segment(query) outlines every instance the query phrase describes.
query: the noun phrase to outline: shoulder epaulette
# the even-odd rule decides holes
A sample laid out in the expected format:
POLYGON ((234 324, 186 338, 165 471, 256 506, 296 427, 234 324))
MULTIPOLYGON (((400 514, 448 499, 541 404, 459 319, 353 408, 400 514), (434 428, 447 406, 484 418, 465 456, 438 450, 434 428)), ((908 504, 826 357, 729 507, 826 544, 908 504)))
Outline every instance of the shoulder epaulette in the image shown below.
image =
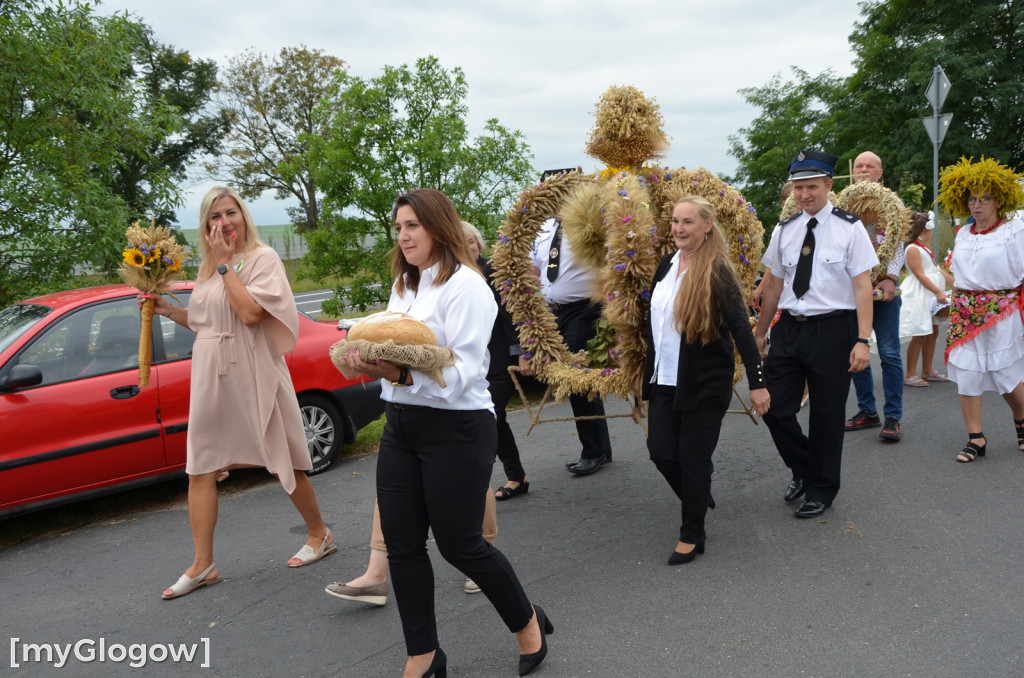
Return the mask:
POLYGON ((840 209, 837 207, 833 207, 832 213, 836 216, 851 223, 855 223, 860 220, 858 216, 840 209))
POLYGON ((789 223, 793 221, 802 215, 804 211, 800 210, 795 214, 779 223, 779 227, 789 223))

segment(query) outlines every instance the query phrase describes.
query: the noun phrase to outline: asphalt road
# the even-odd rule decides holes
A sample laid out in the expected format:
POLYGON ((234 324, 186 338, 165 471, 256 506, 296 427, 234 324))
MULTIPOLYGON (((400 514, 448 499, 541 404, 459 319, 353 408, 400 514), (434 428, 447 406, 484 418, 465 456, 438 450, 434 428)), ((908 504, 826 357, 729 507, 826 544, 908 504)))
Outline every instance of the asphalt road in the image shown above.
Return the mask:
MULTIPOLYGON (((714 492, 719 508, 709 514, 707 553, 688 566, 665 565, 677 537, 678 503, 647 457, 641 430, 628 419, 609 420, 616 461, 589 478, 572 477, 562 465, 579 452, 572 423, 543 423, 526 439, 527 412, 510 414, 531 480, 530 495, 499 504, 499 545, 511 559, 531 598, 544 606, 555 626, 548 658, 534 676, 908 677, 1023 676, 1024 558, 1020 527, 1024 522, 1024 456, 1016 450, 1009 410, 997 396, 985 396, 984 427, 989 436, 989 455, 971 464, 955 464, 953 455, 966 440, 953 384, 906 390, 903 443, 888 444, 878 440, 877 429, 847 434, 843 487, 834 505, 820 520, 798 521, 780 497, 789 478, 764 428, 739 414, 727 415, 716 457, 714 492)), ((185 506, 130 516, 0 551, 0 675, 398 676, 405 656, 396 604, 373 608, 328 597, 323 586, 361 573, 366 565, 375 474, 373 456, 346 460, 313 481, 340 551, 309 568, 289 569, 284 563, 305 539, 301 521, 279 486, 268 483, 222 500, 216 558, 225 582, 170 602, 158 596, 189 564, 191 545, 185 506), (79 644, 62 669, 36 659, 30 644, 79 644), (161 659, 164 643, 199 645, 193 661, 161 659), (146 644, 146 665, 132 658, 132 644, 146 644), (198 671, 206 647, 210 666, 198 671)), ((515 676, 518 648, 485 598, 462 592, 462 576, 439 558, 432 545, 441 643, 449 657, 450 676, 515 676)), ((567 404, 544 412, 565 417, 567 404)), ((625 411, 624 403, 611 403, 608 410, 625 411)))

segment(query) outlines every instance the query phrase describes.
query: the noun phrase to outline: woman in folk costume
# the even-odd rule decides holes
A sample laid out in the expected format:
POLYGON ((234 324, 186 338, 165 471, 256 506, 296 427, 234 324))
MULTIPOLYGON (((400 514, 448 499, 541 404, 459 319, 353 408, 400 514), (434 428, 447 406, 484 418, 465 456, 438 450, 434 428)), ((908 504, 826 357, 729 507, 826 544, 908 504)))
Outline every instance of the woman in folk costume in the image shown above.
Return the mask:
POLYGON ((1011 408, 1019 450, 1024 451, 1024 349, 1024 298, 1021 287, 1024 276, 1024 222, 1010 214, 1024 203, 1021 176, 990 158, 974 162, 962 157, 960 162, 945 169, 940 177, 940 201, 953 216, 974 218, 974 223, 959 230, 955 240, 951 269, 956 285, 951 302, 950 318, 945 355, 950 378, 957 383, 963 416, 970 440, 955 459, 966 464, 986 454, 988 440, 982 431, 982 393, 989 391, 1000 393, 1011 408))

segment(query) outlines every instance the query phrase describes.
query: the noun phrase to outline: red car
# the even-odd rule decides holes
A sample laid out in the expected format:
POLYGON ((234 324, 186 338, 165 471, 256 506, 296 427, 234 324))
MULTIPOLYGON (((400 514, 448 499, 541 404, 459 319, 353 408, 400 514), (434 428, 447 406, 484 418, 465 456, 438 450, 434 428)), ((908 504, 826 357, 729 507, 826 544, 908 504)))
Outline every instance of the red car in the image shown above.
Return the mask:
MULTIPOLYGON (((127 489, 181 475, 185 464, 193 333, 162 316, 153 317, 153 362, 149 387, 139 389, 137 359, 141 319, 134 289, 123 284, 49 294, 0 309, 0 518, 63 503, 127 489)), ((300 313, 299 336, 295 349, 286 356, 302 412, 314 473, 328 469, 344 442, 352 442, 358 430, 383 414, 379 381, 346 380, 329 359, 329 347, 344 337, 333 324, 320 323, 300 313)), ((186 307, 194 282, 175 283, 173 293, 186 307)))

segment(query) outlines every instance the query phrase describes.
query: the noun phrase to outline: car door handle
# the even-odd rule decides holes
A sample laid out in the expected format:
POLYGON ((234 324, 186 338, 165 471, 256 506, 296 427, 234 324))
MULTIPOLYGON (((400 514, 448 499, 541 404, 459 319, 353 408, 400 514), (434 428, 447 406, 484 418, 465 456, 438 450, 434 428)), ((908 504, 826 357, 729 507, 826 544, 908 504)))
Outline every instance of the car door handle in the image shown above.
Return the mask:
POLYGON ((115 388, 110 391, 110 396, 114 399, 126 399, 138 395, 140 388, 136 385, 132 385, 128 386, 123 386, 115 388))

